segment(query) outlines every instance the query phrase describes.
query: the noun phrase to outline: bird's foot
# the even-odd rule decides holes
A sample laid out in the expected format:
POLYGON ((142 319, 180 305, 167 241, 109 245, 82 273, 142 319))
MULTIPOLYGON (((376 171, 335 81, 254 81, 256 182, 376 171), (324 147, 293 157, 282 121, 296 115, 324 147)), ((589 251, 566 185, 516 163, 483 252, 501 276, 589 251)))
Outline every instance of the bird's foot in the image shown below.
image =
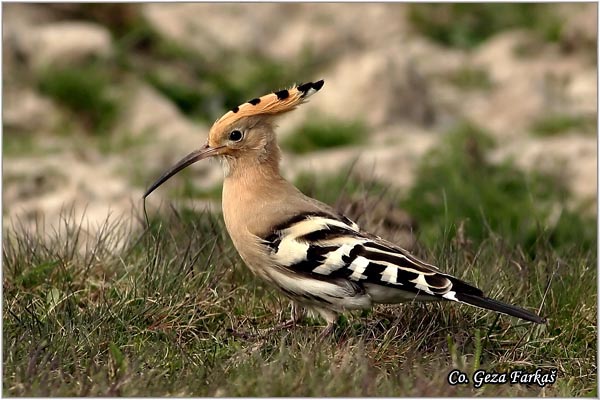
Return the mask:
POLYGON ((328 322, 327 326, 323 329, 319 335, 319 339, 322 340, 329 337, 334 333, 336 326, 336 324, 332 322, 328 322))

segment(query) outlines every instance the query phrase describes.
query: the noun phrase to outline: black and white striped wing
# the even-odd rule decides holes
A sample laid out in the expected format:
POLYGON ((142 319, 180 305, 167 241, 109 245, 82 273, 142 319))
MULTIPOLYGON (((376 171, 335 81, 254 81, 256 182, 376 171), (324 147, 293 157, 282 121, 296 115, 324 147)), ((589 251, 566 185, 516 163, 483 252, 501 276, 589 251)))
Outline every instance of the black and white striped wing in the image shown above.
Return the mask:
MULTIPOLYGON (((379 238, 360 231, 359 227, 347 218, 318 213, 306 213, 298 216, 277 227, 265 241, 270 248, 272 258, 278 264, 298 274, 323 279, 347 279, 368 288, 382 286, 374 291, 382 301, 394 302, 413 298, 418 295, 423 298, 432 297, 456 301, 452 277, 440 273, 438 269, 417 259, 402 249, 379 238)), ((476 295, 482 295, 481 291, 464 283, 466 289, 476 295)))
MULTIPOLYGON (((349 285, 354 288, 354 295, 368 294, 370 301, 378 303, 395 303, 414 299, 421 300, 444 299, 463 303, 503 313, 537 323, 544 323, 545 319, 527 310, 486 297, 481 290, 455 277, 442 273, 434 266, 417 259, 403 249, 380 238, 361 231, 356 224, 344 217, 323 213, 306 213, 297 216, 275 228, 272 234, 264 240, 269 249, 270 255, 274 263, 298 276, 304 277, 303 284, 293 292, 323 292, 322 288, 327 284, 349 285), (314 282, 320 281, 321 285, 307 284, 311 277, 314 282)), ((353 309, 353 305, 341 304, 345 307, 353 309)), ((328 296, 329 300, 342 297, 328 296)), ((327 297, 316 293, 317 298, 327 297)))

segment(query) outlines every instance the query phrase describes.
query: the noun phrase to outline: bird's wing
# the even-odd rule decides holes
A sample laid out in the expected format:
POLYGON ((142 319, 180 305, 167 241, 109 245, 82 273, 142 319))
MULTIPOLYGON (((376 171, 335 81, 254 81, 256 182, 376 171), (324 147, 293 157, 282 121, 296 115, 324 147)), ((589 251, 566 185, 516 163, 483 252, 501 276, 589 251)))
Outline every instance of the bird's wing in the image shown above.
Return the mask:
POLYGON ((276 264, 298 274, 323 279, 346 279, 362 285, 382 287, 378 293, 385 288, 394 289, 423 296, 457 301, 455 289, 459 286, 460 292, 468 293, 476 296, 484 296, 480 290, 457 279, 442 273, 434 266, 417 259, 405 250, 378 237, 361 231, 355 223, 345 217, 326 213, 311 212, 297 215, 274 228, 272 232, 265 240, 272 258, 276 264))
MULTIPOLYGON (((355 293, 368 293, 372 301, 379 303, 395 303, 412 299, 423 300, 443 299, 462 303, 503 313, 537 323, 545 323, 545 319, 525 309, 486 297, 481 290, 459 279, 441 272, 435 267, 420 260, 411 255, 405 250, 378 237, 361 231, 356 224, 344 217, 326 212, 311 212, 298 215, 279 225, 264 240, 273 263, 299 277, 312 278, 312 280, 302 279, 302 292, 321 291, 324 283, 334 284, 341 287, 351 285, 355 288, 355 293), (310 286, 307 282, 319 280, 322 284, 310 286)), ((322 298, 321 293, 316 293, 317 298, 322 298)))

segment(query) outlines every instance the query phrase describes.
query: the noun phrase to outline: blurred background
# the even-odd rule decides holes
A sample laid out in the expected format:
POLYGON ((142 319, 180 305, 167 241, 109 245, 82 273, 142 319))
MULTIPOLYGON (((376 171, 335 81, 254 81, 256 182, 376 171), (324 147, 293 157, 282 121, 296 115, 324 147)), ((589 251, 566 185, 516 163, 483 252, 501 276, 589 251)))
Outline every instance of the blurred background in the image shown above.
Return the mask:
MULTIPOLYGON (((456 208, 457 221, 479 218, 482 209, 491 215, 498 209, 497 224, 517 224, 535 209, 548 224, 561 224, 565 215, 595 218, 597 145, 597 5, 592 3, 542 4, 4 4, 3 39, 3 205, 4 227, 18 219, 25 226, 55 226, 63 209, 72 209, 78 221, 84 214, 92 230, 109 216, 128 215, 140 208, 142 194, 155 178, 189 151, 202 145, 213 121, 229 109, 249 99, 302 82, 325 79, 324 89, 301 108, 279 120, 280 141, 284 150, 283 173, 309 193, 317 191, 324 201, 335 201, 352 168, 352 182, 369 180, 375 187, 396 189, 410 215, 397 215, 384 206, 379 214, 400 226, 412 218, 421 223, 456 208)), ((149 197, 151 208, 170 201, 188 202, 218 210, 222 173, 217 162, 196 164, 149 197)), ((361 215, 355 204, 350 214, 361 215)))

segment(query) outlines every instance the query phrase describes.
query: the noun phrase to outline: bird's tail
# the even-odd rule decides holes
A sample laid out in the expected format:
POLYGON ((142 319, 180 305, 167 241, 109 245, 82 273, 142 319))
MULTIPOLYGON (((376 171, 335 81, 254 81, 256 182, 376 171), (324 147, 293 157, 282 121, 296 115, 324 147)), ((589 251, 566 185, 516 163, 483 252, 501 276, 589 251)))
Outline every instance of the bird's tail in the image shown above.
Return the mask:
POLYGON ((541 317, 534 313, 519 307, 486 297, 482 291, 470 285, 455 278, 451 279, 453 284, 452 289, 455 292, 454 297, 457 301, 478 307, 502 313, 536 323, 541 324, 546 324, 546 319, 541 317))
POLYGON ((476 296, 468 294, 463 294, 457 293, 455 296, 458 301, 478 307, 495 311, 540 324, 546 323, 546 319, 541 317, 536 314, 519 307, 505 303, 483 296, 476 296))

